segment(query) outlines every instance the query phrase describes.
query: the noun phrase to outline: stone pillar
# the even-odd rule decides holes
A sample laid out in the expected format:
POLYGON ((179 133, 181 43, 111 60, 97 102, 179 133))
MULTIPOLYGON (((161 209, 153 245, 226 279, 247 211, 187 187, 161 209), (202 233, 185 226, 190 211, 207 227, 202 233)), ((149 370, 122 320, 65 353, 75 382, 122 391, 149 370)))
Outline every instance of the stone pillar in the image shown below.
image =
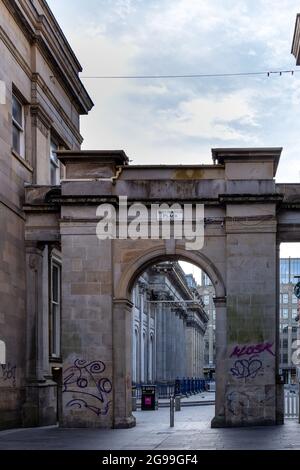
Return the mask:
POLYGON ((225 421, 225 413, 224 398, 226 391, 226 385, 227 379, 225 370, 227 366, 226 362, 227 340, 227 328, 226 305, 226 298, 219 298, 215 297, 214 301, 216 312, 216 360, 215 379, 216 383, 215 406, 215 416, 211 422, 212 427, 216 427, 224 425, 225 421))
POLYGON ((156 317, 156 353, 156 371, 155 380, 157 381, 161 381, 163 377, 163 320, 163 307, 162 303, 158 303, 155 317, 156 317))
POLYGON ((235 426, 276 424, 276 291, 276 229, 275 204, 254 204, 247 207, 237 204, 233 205, 229 204, 227 208, 226 235, 227 239, 227 305, 226 326, 220 325, 221 312, 217 310, 217 362, 217 382, 216 415, 212 425, 235 426), (251 214, 251 220, 247 222, 244 218, 244 213, 251 214), (263 220, 260 214, 264 214, 263 220), (224 348, 225 333, 226 339, 224 348))
POLYGON ((130 362, 131 346, 132 339, 130 334, 131 328, 131 310, 133 305, 128 299, 119 299, 114 301, 113 312, 113 361, 114 365, 113 370, 113 428, 126 428, 135 426, 135 419, 132 413, 131 388, 132 382, 130 362))
POLYGON ((280 245, 281 244, 277 243, 276 250, 276 324, 277 328, 276 333, 276 424, 284 424, 284 390, 283 377, 279 376, 280 354, 280 330, 279 326, 280 322, 280 245))
POLYGON ((49 320, 48 303, 45 299, 49 300, 48 283, 48 247, 39 245, 35 243, 27 243, 26 250, 26 270, 27 292, 27 315, 26 338, 26 398, 23 408, 23 422, 24 426, 41 426, 45 425, 56 424, 57 414, 57 390, 56 383, 51 380, 48 363, 49 359, 49 320))
MULTIPOLYGON (((67 218, 61 222, 62 264, 62 334, 63 380, 62 397, 63 405, 61 425, 65 427, 111 427, 114 423, 114 409, 115 403, 113 395, 118 393, 118 387, 115 391, 113 373, 113 343, 113 324, 117 335, 120 325, 128 327, 123 333, 131 341, 132 336, 131 311, 126 316, 128 322, 125 326, 123 307, 113 313, 112 303, 113 293, 111 261, 111 240, 99 240, 96 235, 95 224, 79 221, 75 223, 67 218), (119 317, 120 323, 114 320, 119 317)), ((127 367, 131 369, 131 348, 122 352, 122 357, 126 354, 127 367)), ((78 209, 78 218, 82 220, 86 217, 85 207, 78 209)), ((119 347, 124 347, 120 338, 119 347)))

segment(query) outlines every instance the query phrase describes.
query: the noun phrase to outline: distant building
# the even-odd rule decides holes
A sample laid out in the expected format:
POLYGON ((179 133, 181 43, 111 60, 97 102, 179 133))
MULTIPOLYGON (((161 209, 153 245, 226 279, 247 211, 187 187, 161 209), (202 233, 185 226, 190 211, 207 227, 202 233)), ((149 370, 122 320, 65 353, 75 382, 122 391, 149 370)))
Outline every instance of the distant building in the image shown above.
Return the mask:
POLYGON ((140 383, 168 382, 173 381, 178 377, 203 377, 204 345, 204 336, 208 319, 201 298, 196 289, 196 283, 192 275, 186 275, 177 262, 164 262, 149 268, 137 281, 133 290, 132 299, 134 304, 132 321, 133 335, 132 362, 133 376, 133 383, 140 383))
POLYGON ((216 312, 214 304, 213 298, 215 294, 214 288, 208 276, 202 271, 201 274, 201 283, 198 287, 198 292, 201 296, 203 301, 205 310, 208 316, 208 323, 206 332, 204 338, 204 374, 206 378, 213 379, 215 375, 216 353, 216 342, 215 338, 216 320, 216 312))
MULTIPOLYGON (((292 360, 292 355, 296 348, 294 341, 297 341, 298 329, 298 313, 297 308, 298 300, 294 294, 294 287, 297 280, 294 276, 300 275, 300 259, 294 258, 280 258, 280 265, 280 341, 279 364, 285 383, 295 383, 297 379, 296 376, 296 367, 292 360)), ((198 288, 198 292, 202 297, 209 319, 207 329, 204 338, 204 372, 207 377, 213 377, 215 372, 215 312, 213 300, 214 290, 210 280, 206 274, 202 271, 201 276, 201 284, 198 288)))
POLYGON ((280 261, 280 362, 280 368, 284 377, 285 383, 296 383, 296 366, 292 360, 292 356, 295 349, 293 342, 297 340, 298 330, 298 326, 299 324, 297 320, 298 314, 298 300, 294 293, 294 287, 298 279, 293 276, 300 276, 300 259, 296 258, 282 258, 280 261))

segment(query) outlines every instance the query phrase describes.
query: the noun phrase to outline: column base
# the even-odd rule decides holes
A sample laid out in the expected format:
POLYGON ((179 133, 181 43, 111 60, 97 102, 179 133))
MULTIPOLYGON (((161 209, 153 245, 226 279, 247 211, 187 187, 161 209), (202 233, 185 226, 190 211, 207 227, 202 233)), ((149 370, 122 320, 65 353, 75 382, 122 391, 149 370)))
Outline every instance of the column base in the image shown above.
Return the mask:
POLYGON ((24 427, 29 427, 53 425, 57 424, 57 384, 49 380, 49 382, 28 384, 26 387, 26 400, 22 408, 22 422, 24 427))
POLYGON ((283 424, 283 422, 278 422, 277 420, 269 419, 260 419, 248 421, 242 420, 244 421, 238 421, 234 422, 230 421, 226 421, 224 416, 216 416, 212 419, 211 424, 211 428, 223 428, 244 427, 265 426, 273 426, 283 424))
POLYGON ((136 426, 136 419, 132 414, 132 416, 125 418, 115 418, 113 426, 114 429, 120 429, 131 428, 136 426))

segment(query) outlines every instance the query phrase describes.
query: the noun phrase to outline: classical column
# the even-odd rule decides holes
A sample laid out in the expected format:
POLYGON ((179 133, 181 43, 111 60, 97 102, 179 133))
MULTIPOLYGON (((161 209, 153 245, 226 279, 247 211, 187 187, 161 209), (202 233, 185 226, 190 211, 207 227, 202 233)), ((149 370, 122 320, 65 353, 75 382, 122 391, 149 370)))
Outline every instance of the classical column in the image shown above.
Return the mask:
POLYGON ((284 424, 284 386, 281 379, 279 375, 280 355, 280 327, 279 329, 280 321, 280 245, 281 244, 277 243, 276 248, 276 356, 275 360, 276 374, 276 424, 284 424))
POLYGON ((135 426, 135 419, 132 413, 132 399, 131 401, 132 391, 131 362, 130 360, 131 356, 132 338, 131 331, 131 312, 133 305, 128 299, 120 299, 114 300, 113 307, 113 390, 113 428, 126 428, 135 426))
POLYGON ((212 427, 218 427, 219 423, 224 426, 225 418, 225 408, 224 397, 226 393, 227 369, 227 362, 226 358, 227 348, 227 326, 226 303, 226 299, 223 297, 215 297, 214 301, 216 312, 216 360, 215 379, 216 383, 215 406, 215 416, 211 422, 212 427))
POLYGON ((27 243, 26 248, 26 276, 27 288, 26 311, 27 315, 26 336, 26 398, 23 408, 23 421, 25 426, 37 426, 55 424, 57 415, 56 383, 51 380, 48 362, 49 360, 49 320, 48 301, 49 297, 48 286, 48 247, 35 243, 27 243))

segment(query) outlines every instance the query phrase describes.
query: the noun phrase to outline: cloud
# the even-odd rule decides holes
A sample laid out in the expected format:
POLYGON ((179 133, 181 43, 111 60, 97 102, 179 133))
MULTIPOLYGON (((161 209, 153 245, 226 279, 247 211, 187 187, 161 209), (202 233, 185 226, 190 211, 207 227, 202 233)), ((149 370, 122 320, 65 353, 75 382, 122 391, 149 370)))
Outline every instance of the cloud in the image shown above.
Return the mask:
POLYGON ((253 101, 252 93, 247 91, 238 91, 224 96, 212 95, 203 98, 199 97, 188 100, 180 103, 177 109, 164 111, 161 114, 165 122, 165 127, 174 132, 182 134, 187 137, 193 137, 209 139, 249 141, 254 139, 253 132, 249 133, 249 129, 258 126, 257 118, 255 109, 251 101, 253 101))
MULTIPOLYGON (((85 4, 80 0, 48 0, 66 35, 84 68, 83 75, 119 75, 209 73, 267 70, 275 68, 294 68, 295 61, 290 52, 294 25, 298 3, 291 0, 155 0, 89 0, 85 4)), ((214 146, 284 146, 282 163, 279 167, 279 177, 290 180, 299 167, 298 159, 300 110, 300 74, 293 77, 242 77, 218 79, 120 80, 83 80, 95 103, 95 107, 88 117, 83 117, 81 131, 85 138, 83 148, 124 148, 136 163, 211 163, 210 148, 214 146)))

